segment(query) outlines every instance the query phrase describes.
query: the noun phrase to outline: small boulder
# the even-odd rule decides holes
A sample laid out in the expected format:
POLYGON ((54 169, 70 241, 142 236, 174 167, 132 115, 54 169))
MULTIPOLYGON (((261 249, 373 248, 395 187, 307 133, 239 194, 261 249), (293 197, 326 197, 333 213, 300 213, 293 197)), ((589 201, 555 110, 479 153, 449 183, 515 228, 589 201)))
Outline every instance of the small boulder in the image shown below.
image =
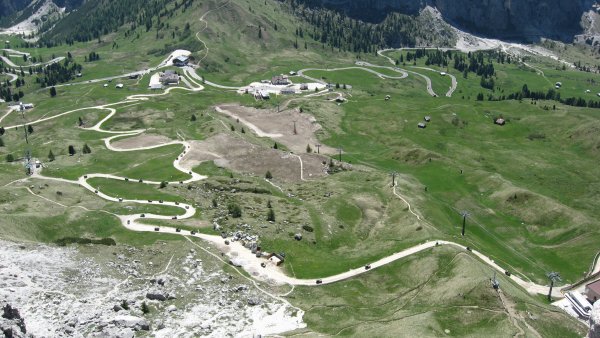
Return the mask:
POLYGON ((129 328, 138 331, 142 330, 147 331, 150 329, 150 325, 146 319, 134 316, 128 315, 120 315, 115 317, 112 321, 112 323, 119 327, 124 328, 129 328))
POLYGON ((248 298, 247 303, 251 306, 255 306, 260 304, 260 300, 257 298, 248 298))
POLYGON ((169 297, 168 293, 164 292, 160 290, 152 290, 147 292, 146 297, 147 299, 151 300, 166 301, 169 297))

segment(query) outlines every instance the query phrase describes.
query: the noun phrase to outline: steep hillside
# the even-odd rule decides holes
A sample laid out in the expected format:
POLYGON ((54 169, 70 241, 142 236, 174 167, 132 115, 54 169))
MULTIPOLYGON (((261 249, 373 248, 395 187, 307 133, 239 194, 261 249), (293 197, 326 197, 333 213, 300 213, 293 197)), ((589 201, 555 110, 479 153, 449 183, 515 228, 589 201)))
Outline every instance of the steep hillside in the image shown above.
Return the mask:
POLYGON ((526 40, 536 40, 542 37, 571 41, 575 35, 583 31, 580 22, 583 14, 591 9, 595 0, 514 0, 510 1, 502 0, 490 0, 483 2, 476 0, 428 0, 424 1, 402 0, 371 0, 367 1, 345 0, 297 0, 297 2, 312 6, 323 5, 340 10, 353 17, 365 20, 376 21, 382 21, 390 10, 410 14, 414 14, 426 6, 431 6, 439 9, 445 20, 462 28, 476 33, 498 38, 526 40))

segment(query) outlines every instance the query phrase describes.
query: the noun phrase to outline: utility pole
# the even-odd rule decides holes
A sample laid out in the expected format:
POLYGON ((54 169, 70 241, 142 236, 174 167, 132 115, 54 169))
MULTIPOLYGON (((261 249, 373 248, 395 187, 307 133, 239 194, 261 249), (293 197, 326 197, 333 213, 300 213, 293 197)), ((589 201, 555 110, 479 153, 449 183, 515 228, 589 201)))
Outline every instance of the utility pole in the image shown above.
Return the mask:
POLYGON ((549 272, 547 275, 547 276, 550 280, 550 287, 548 297, 548 299, 551 303, 552 299, 552 292, 554 285, 555 281, 562 281, 562 280, 559 273, 557 272, 549 272))
POLYGON ((320 154, 320 150, 321 144, 317 144, 315 145, 317 149, 317 153, 320 154))
POLYGON ((23 122, 23 126, 27 148, 25 152, 25 161, 26 175, 32 175, 33 173, 33 166, 31 162, 31 151, 28 140, 28 128, 24 113, 25 109, 22 103, 20 105, 20 109, 22 116, 23 122))
POLYGON ((465 236, 466 220, 467 217, 471 215, 470 214, 469 212, 465 210, 466 211, 462 211, 461 214, 463 218, 462 231, 461 233, 463 237, 465 236))

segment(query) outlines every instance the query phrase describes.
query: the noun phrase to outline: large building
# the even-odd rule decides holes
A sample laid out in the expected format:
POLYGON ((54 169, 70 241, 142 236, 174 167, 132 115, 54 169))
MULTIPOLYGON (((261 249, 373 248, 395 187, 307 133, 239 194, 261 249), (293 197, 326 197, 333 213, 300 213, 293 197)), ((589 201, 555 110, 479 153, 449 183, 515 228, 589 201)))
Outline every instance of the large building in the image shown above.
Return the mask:
POLYGON ((282 75, 272 76, 271 83, 273 85, 289 85, 290 83, 290 82, 287 76, 282 75))
POLYGON ((600 299, 600 280, 597 280, 588 284, 587 284, 585 289, 586 295, 589 301, 593 303, 600 299))
POLYGON ((165 72, 160 75, 160 82, 164 85, 169 85, 178 84, 179 82, 179 76, 175 71, 171 70, 166 70, 165 72))
POLYGON ((189 56, 182 55, 173 59, 173 65, 180 67, 186 66, 189 62, 189 56))

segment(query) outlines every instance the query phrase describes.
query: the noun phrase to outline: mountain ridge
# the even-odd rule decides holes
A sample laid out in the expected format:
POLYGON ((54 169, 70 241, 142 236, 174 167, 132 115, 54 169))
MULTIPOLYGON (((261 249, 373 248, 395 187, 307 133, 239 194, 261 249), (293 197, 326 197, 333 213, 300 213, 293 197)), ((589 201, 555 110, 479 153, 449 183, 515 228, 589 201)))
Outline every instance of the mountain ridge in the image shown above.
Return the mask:
POLYGON ((548 38, 571 42, 574 36, 583 32, 581 20, 585 13, 589 11, 596 2, 595 0, 487 0, 483 1, 477 0, 369 0, 365 1, 345 0, 296 0, 296 2, 311 6, 324 6, 341 11, 354 18, 373 22, 383 20, 386 14, 393 11, 414 15, 427 6, 434 7, 441 13, 444 20, 459 28, 476 34, 494 38, 528 41, 536 41, 542 38, 548 38))

